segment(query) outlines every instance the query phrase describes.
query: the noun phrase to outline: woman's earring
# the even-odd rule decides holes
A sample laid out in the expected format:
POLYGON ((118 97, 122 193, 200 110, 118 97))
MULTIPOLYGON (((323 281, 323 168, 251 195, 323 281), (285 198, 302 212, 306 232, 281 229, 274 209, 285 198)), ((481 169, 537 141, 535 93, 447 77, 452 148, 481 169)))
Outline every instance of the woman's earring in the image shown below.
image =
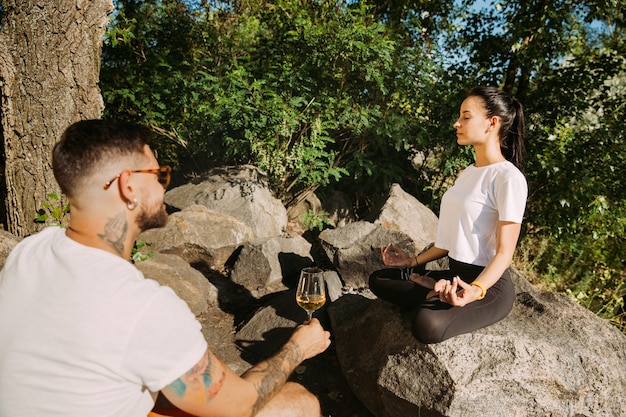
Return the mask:
POLYGON ((138 203, 138 201, 135 197, 132 202, 130 201, 127 202, 127 206, 129 210, 133 210, 137 207, 138 203))

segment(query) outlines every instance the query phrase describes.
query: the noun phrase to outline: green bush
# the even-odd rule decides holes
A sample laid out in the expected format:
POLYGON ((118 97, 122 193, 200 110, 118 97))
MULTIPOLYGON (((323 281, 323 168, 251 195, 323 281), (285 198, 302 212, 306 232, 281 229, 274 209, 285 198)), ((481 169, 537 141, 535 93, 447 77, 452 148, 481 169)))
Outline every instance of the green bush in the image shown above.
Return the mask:
POLYGON ((318 231, 323 231, 324 227, 330 224, 328 219, 329 213, 325 211, 316 212, 312 209, 303 215, 302 221, 304 228, 313 232, 315 228, 318 231))
POLYGON ((527 275, 534 284, 545 290, 565 293, 573 299, 599 316, 609 321, 626 334, 626 274, 624 270, 609 266, 589 255, 587 248, 590 240, 585 238, 567 241, 546 238, 540 239, 534 239, 527 237, 520 242, 515 261, 515 265, 527 275))
POLYGON ((69 204, 64 204, 60 197, 55 193, 50 193, 46 195, 47 199, 42 202, 43 208, 39 209, 35 219, 35 223, 40 223, 49 226, 54 226, 67 227, 69 220, 69 213, 70 209, 69 204))
MULTIPOLYGON (((518 260, 548 288, 568 293, 601 316, 623 323, 624 230, 626 183, 622 180, 626 158, 624 139, 626 68, 623 15, 613 3, 586 5, 582 3, 550 2, 536 6, 522 2, 501 2, 485 9, 472 8, 473 1, 410 2, 281 0, 272 2, 201 2, 178 0, 118 0, 102 56, 101 86, 106 104, 105 116, 135 120, 150 125, 159 137, 154 146, 161 161, 176 167, 175 183, 217 165, 254 164, 268 173, 272 189, 287 205, 303 192, 340 190, 352 196, 358 213, 364 215, 397 183, 437 213, 441 196, 462 168, 473 162, 472 149, 455 145, 453 124, 465 90, 479 84, 500 86, 523 100, 528 123, 526 171, 530 192, 518 260), (610 30, 601 33, 589 21, 605 24, 610 30)), ((325 227, 314 215, 308 220, 313 228, 325 227)))

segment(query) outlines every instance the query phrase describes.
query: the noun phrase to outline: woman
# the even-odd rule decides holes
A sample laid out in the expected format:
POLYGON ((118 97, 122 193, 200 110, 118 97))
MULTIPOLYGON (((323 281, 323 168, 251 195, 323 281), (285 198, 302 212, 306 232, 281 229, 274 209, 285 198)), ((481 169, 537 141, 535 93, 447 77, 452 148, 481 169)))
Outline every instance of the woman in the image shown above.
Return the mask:
POLYGON ((527 195, 527 184, 522 171, 524 148, 524 118, 522 105, 495 87, 477 87, 471 91, 461 105, 459 118, 454 124, 458 145, 470 145, 474 148, 476 161, 461 172, 453 186, 447 190, 442 199, 437 237, 434 246, 416 256, 410 256, 392 243, 381 249, 384 264, 390 267, 374 272, 369 279, 370 289, 379 297, 404 307, 418 307, 411 327, 414 335, 421 343, 437 343, 454 336, 488 326, 504 318, 512 309, 515 292, 508 270, 519 237, 527 195), (449 260, 449 271, 425 271, 423 266, 429 262, 447 256, 449 260))

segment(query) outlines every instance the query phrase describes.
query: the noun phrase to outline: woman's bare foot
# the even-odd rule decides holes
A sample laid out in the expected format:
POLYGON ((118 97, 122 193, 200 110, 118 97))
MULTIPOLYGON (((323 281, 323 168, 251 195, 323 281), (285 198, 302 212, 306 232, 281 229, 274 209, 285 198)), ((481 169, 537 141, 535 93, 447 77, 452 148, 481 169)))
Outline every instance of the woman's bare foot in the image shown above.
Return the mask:
POLYGON ((410 280, 415 283, 426 288, 433 289, 434 289, 435 281, 433 278, 415 273, 413 273, 409 276, 409 280, 410 280))

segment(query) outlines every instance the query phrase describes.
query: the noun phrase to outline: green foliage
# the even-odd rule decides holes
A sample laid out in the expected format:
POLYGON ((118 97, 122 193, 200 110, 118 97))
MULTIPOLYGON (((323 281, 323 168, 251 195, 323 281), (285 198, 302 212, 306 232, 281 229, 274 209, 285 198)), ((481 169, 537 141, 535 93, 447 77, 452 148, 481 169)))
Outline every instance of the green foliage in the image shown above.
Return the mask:
MULTIPOLYGON (((147 123, 160 137, 155 146, 160 160, 176 167, 179 177, 215 166, 250 163, 267 172, 274 192, 287 203, 304 191, 348 191, 363 215, 396 182, 437 212, 441 196, 462 168, 473 162, 472 149, 457 147, 452 126, 467 89, 480 84, 497 85, 516 95, 524 104, 528 125, 526 170, 530 191, 519 257, 551 289, 567 292, 604 318, 614 316, 623 323, 626 192, 622 178, 626 161, 623 123, 626 104, 626 56, 623 9, 616 2, 588 2, 516 0, 496 1, 329 1, 281 0, 273 2, 216 2, 173 0, 116 0, 116 12, 103 49, 101 83, 106 105, 105 117, 119 117, 147 123)), ((310 214, 310 228, 324 228, 323 220, 310 214)))
POLYGON ((621 329, 626 330, 624 272, 626 261, 626 185, 623 180, 626 157, 625 135, 622 124, 626 114, 626 61, 622 42, 596 51, 582 50, 558 67, 542 74, 541 83, 531 95, 533 120, 528 149, 533 157, 529 162, 528 170, 532 192, 527 214, 528 234, 524 244, 547 248, 543 250, 528 250, 535 273, 543 277, 543 281, 551 289, 567 292, 582 304, 601 316, 612 320, 621 329), (540 241, 543 245, 536 245, 533 241, 540 241))
POLYGON ((134 263, 145 261, 154 257, 154 253, 151 251, 146 251, 148 245, 144 242, 140 240, 137 240, 134 245, 131 254, 131 262, 134 263))
POLYGON ((186 145, 185 138, 178 133, 179 128, 186 124, 189 105, 189 83, 197 69, 193 67, 193 46, 197 45, 194 19, 182 1, 163 1, 139 2, 130 0, 116 2, 116 11, 113 23, 107 30, 102 56, 101 80, 106 107, 104 117, 115 117, 139 121, 151 127, 162 139, 156 148, 161 162, 176 166, 186 145))
POLYGON ((537 277, 537 283, 553 290, 569 293, 582 304, 603 317, 613 318, 615 324, 624 330, 624 275, 626 244, 623 238, 626 219, 625 185, 622 178, 626 161, 623 124, 626 106, 626 77, 623 10, 616 3, 516 0, 487 2, 480 8, 473 7, 474 1, 462 2, 466 6, 455 11, 459 31, 444 34, 452 53, 465 58, 449 65, 449 77, 473 84, 499 85, 523 100, 528 127, 527 145, 528 157, 526 170, 530 191, 518 263, 537 277))
MULTIPOLYGON (((515 263, 522 268, 527 276, 533 277, 532 282, 547 290, 566 293, 575 300, 601 317, 606 319, 626 333, 626 278, 624 270, 616 269, 605 264, 600 260, 602 256, 596 257, 597 253, 601 248, 593 238, 585 237, 575 240, 570 239, 540 238, 526 236, 520 243, 515 263)), ((614 243, 604 241, 607 245, 614 243)))
POLYGON ((118 14, 117 18, 118 20, 118 24, 114 26, 109 26, 105 34, 105 45, 109 45, 113 47, 120 45, 130 44, 135 37, 134 34, 134 30, 136 30, 137 19, 126 19, 123 14, 118 14))
POLYGON ((66 227, 69 222, 69 213, 70 209, 69 204, 64 204, 60 197, 55 193, 50 193, 46 195, 47 199, 42 202, 43 207, 37 211, 37 215, 34 221, 37 223, 41 223, 47 226, 53 226, 66 227))
POLYGON ((325 211, 316 212, 312 209, 303 215, 302 223, 304 227, 308 230, 312 231, 316 229, 321 232, 324 228, 324 227, 330 224, 328 217, 329 213, 325 211))
POLYGON ((372 10, 364 3, 324 1, 313 3, 293 0, 275 2, 271 5, 241 4, 233 8, 190 7, 183 1, 156 1, 140 3, 120 0, 109 38, 119 40, 104 47, 101 81, 107 108, 105 116, 130 118, 150 125, 170 139, 157 144, 158 157, 184 172, 203 171, 206 166, 252 163, 268 173, 272 188, 286 201, 303 190, 326 186, 347 179, 349 188, 356 182, 361 189, 367 181, 368 192, 384 190, 407 174, 412 177, 411 154, 414 148, 426 148, 426 126, 430 113, 419 100, 420 92, 434 82, 419 69, 430 66, 421 43, 414 41, 408 43, 372 17, 372 10), (132 36, 118 36, 132 30, 132 36))
POLYGON ((474 83, 483 83, 500 86, 524 101, 529 91, 529 83, 538 71, 552 67, 574 48, 587 41, 591 35, 585 20, 594 18, 586 2, 573 2, 569 0, 559 0, 547 2, 532 0, 491 0, 479 2, 475 0, 463 0, 457 11, 457 30, 446 34, 446 39, 452 47, 450 54, 460 54, 466 58, 454 64, 455 70, 474 83))

